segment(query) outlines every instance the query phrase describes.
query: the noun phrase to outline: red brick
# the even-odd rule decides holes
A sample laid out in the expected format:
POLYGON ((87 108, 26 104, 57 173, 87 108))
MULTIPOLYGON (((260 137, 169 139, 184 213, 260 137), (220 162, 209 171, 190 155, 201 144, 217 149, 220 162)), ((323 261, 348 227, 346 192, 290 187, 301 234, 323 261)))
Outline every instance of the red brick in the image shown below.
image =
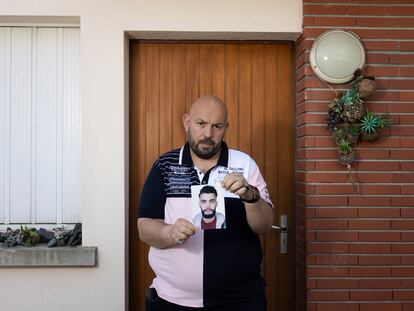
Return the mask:
POLYGON ((332 267, 326 266, 328 267, 307 267, 306 272, 307 277, 345 277, 349 275, 349 269, 345 267, 332 267))
POLYGON ((307 219, 306 222, 306 228, 309 229, 346 229, 347 227, 347 220, 342 220, 322 219, 307 219))
POLYGON ((403 51, 413 51, 414 49, 414 42, 410 41, 400 41, 399 44, 399 49, 403 51))
POLYGON ((392 300, 392 296, 393 292, 391 291, 351 291, 350 294, 350 300, 354 300, 373 301, 377 300, 380 301, 388 301, 392 300))
POLYGON ((414 147, 414 138, 406 137, 400 139, 401 141, 401 147, 403 148, 407 148, 414 147))
MULTIPOLYGON (((414 265, 414 256, 401 256, 401 264, 404 265, 414 265)), ((413 284, 412 288, 414 288, 414 280, 410 280, 412 281, 412 286, 413 284)))
POLYGON ((388 197, 380 197, 360 196, 356 196, 354 197, 349 197, 349 205, 352 206, 390 206, 390 198, 388 197))
POLYGON ((349 249, 350 253, 359 254, 386 254, 391 252, 391 244, 382 244, 384 243, 378 244, 371 244, 363 243, 361 244, 351 244, 349 245, 349 249))
POLYGON ((347 303, 349 302, 343 303, 338 302, 336 303, 320 303, 319 302, 317 311, 334 311, 332 310, 339 311, 359 311, 359 305, 356 303, 347 303))
POLYGON ((400 209, 398 208, 359 208, 358 211, 358 217, 392 217, 392 218, 396 217, 400 217, 400 209))
POLYGON ((400 16, 408 16, 413 15, 413 8, 409 6, 400 6, 396 7, 388 6, 349 6, 346 14, 352 15, 375 16, 373 17, 380 16, 391 16, 395 15, 400 16))
POLYGON ((391 135, 396 136, 409 136, 414 135, 414 129, 411 128, 403 125, 401 126, 399 126, 395 125, 391 127, 391 135))
POLYGON ((307 231, 306 234, 306 240, 309 241, 315 241, 316 237, 316 232, 307 231))
POLYGON ((359 235, 359 241, 372 242, 393 242, 391 241, 397 242, 401 240, 400 233, 398 232, 360 232, 359 235))
POLYGON ((392 253, 401 254, 414 254, 414 245, 412 244, 395 244, 393 245, 392 246, 392 253))
POLYGON ((394 298, 395 300, 408 301, 414 301, 414 290, 409 290, 399 291, 397 290, 393 292, 394 298))
POLYGON ((349 17, 333 16, 335 17, 327 16, 314 16, 313 19, 313 25, 318 26, 347 26, 347 27, 356 25, 356 18, 354 17, 349 17))
POLYGON ((316 263, 316 259, 315 256, 311 255, 307 255, 306 258, 306 265, 314 265, 316 263))
POLYGON ((307 279, 306 282, 307 285, 306 286, 307 290, 308 289, 316 288, 317 286, 316 280, 313 280, 307 279))
POLYGON ((349 232, 325 231, 318 231, 320 232, 316 232, 316 241, 357 241, 358 239, 358 232, 349 232))
POLYGON ((344 265, 354 265, 358 263, 358 256, 346 255, 315 255, 316 263, 316 264, 321 265, 333 265, 337 266, 344 265))
POLYGON ((349 229, 361 229, 365 230, 374 229, 389 229, 390 227, 390 221, 388 220, 367 220, 356 219, 352 220, 349 220, 348 225, 349 229))
MULTIPOLYGON (((357 26, 372 27, 385 27, 389 28, 408 27, 413 27, 414 25, 414 24, 411 17, 407 18, 401 18, 403 17, 395 18, 391 17, 387 18, 357 17, 356 22, 357 26)), ((366 47, 368 49, 372 49, 370 48, 366 47)))
POLYGON ((370 289, 387 289, 400 288, 400 280, 398 279, 361 279, 357 282, 359 282, 359 288, 370 289))
POLYGON ((404 220, 391 220, 391 229, 396 230, 410 230, 414 229, 414 220, 402 219, 404 220))
POLYGON ((320 194, 334 194, 338 195, 345 194, 353 194, 353 192, 352 185, 332 185, 329 184, 325 185, 316 185, 315 188, 315 193, 320 194))
POLYGON ((397 277, 410 277, 414 276, 414 268, 410 267, 393 267, 391 270, 392 276, 397 277))
MULTIPOLYGON (((402 170, 414 170, 414 162, 400 162, 401 171, 402 170)), ((409 177, 411 178, 411 177, 414 178, 414 174, 410 173, 408 173, 409 177)), ((414 179, 411 179, 411 180, 412 181, 414 179)))
POLYGON ((320 289, 349 289, 358 288, 358 280, 350 279, 324 279, 320 280, 317 280, 317 288, 320 289))
POLYGON ((360 304, 360 308, 359 311, 402 311, 402 308, 401 303, 397 302, 391 302, 371 303, 365 303, 365 302, 360 304))
POLYGON ((386 77, 395 76, 399 76, 400 72, 400 68, 397 66, 379 66, 381 65, 374 66, 370 65, 366 67, 366 75, 369 76, 388 76, 386 77))
POLYGON ((402 101, 413 101, 414 99, 414 93, 409 91, 402 91, 398 92, 398 99, 402 101))
MULTIPOLYGON (((398 42, 396 41, 384 41, 380 40, 372 40, 368 41, 366 40, 362 40, 365 47, 368 51, 373 51, 371 50, 378 51, 394 51, 398 49, 398 42)), ((385 75, 378 75, 381 76, 387 76, 385 75)))
POLYGON ((314 183, 312 182, 319 183, 329 182, 334 183, 346 183, 347 181, 347 174, 345 173, 327 173, 311 172, 307 172, 305 176, 305 182, 307 182, 314 183))
POLYGON ((349 268, 349 276, 354 277, 382 277, 391 276, 391 268, 381 267, 382 268, 376 267, 353 267, 349 268))
POLYGON ((414 207, 414 197, 410 197, 404 196, 406 197, 392 197, 391 200, 391 205, 394 206, 401 206, 414 207))
POLYGON ((307 206, 341 206, 348 205, 348 199, 347 197, 333 196, 307 196, 305 201, 307 206))
POLYGON ((405 159, 410 160, 414 159, 414 150, 391 150, 390 158, 393 159, 405 159))
POLYGON ((414 242, 414 232, 401 232, 401 241, 406 242, 414 242))
POLYGON ((380 170, 383 171, 392 171, 399 170, 399 163, 394 161, 390 162, 391 161, 374 161, 376 162, 369 161, 369 162, 362 160, 361 160, 357 162, 356 168, 359 170, 369 170, 376 171, 380 170))
POLYGON ((316 215, 316 209, 314 208, 306 208, 305 211, 305 216, 308 217, 315 217, 316 215))
MULTIPOLYGON (((399 70, 399 75, 403 77, 410 77, 414 76, 414 67, 400 67, 399 70)), ((414 44, 412 44, 413 48, 414 50, 414 44)))
POLYGON ((413 64, 413 56, 408 54, 391 54, 390 57, 390 63, 393 64, 413 64))
MULTIPOLYGON (((389 106, 390 108, 390 113, 407 113, 414 112, 414 105, 411 103, 400 103, 396 102, 398 103, 394 103, 389 106)), ((404 68, 400 69, 401 70, 404 68)))
POLYGON ((348 291, 344 291, 336 290, 338 291, 318 290, 309 290, 307 294, 307 297, 308 301, 344 301, 349 300, 349 293, 348 291))
POLYGON ((335 217, 357 217, 358 210, 355 208, 344 207, 342 208, 322 208, 316 209, 315 214, 316 217, 330 217, 328 218, 335 217))
POLYGON ((414 218, 414 208, 401 208, 401 217, 414 218))
POLYGON ((405 301, 402 305, 403 309, 402 307, 402 311, 413 311, 414 309, 414 303, 407 303, 409 302, 405 303, 405 301))
POLYGON ((374 266, 375 265, 399 265, 401 261, 399 256, 381 256, 375 255, 377 256, 359 256, 359 262, 358 260, 359 265, 370 265, 374 266))
POLYGON ((312 5, 305 3, 304 2, 303 9, 303 14, 306 15, 310 15, 314 14, 321 15, 344 15, 348 12, 345 6, 335 6, 327 4, 319 5, 312 5))
POLYGON ((339 163, 336 157, 334 159, 323 161, 317 161, 315 165, 315 170, 320 171, 318 170, 325 171, 335 171, 337 172, 336 174, 341 171, 346 177, 348 172, 347 170, 343 165, 339 163))
POLYGON ((308 243, 307 248, 307 252, 310 253, 347 253, 349 247, 347 243, 321 243, 317 242, 315 243, 308 243))
MULTIPOLYGON (((402 182, 400 183, 409 182, 413 182, 414 178, 414 173, 410 172, 405 173, 405 172, 403 173, 393 173, 392 176, 392 182, 402 182)), ((406 166, 405 164, 401 163, 401 167, 404 168, 404 167, 408 167, 408 165, 406 166)))
POLYGON ((306 310, 309 311, 317 311, 317 304, 307 303, 306 306, 306 310))
POLYGON ((391 89, 406 90, 413 90, 414 86, 414 82, 411 80, 388 80, 387 87, 391 89))
POLYGON ((409 289, 413 289, 414 287, 414 279, 402 279, 400 280, 401 284, 401 288, 409 289))
POLYGON ((361 184, 359 187, 359 193, 362 195, 383 194, 389 194, 387 195, 396 194, 401 194, 401 186, 397 185, 393 185, 389 184, 385 185, 377 185, 361 184))

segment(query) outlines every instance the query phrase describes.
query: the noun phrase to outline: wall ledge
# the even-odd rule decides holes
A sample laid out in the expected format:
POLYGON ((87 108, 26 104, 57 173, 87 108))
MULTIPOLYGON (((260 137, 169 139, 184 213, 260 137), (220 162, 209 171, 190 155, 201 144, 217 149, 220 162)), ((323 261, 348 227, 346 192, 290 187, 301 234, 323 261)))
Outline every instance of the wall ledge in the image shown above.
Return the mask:
POLYGON ((41 246, 27 247, 0 248, 0 268, 9 267, 95 267, 97 264, 97 246, 58 247, 48 248, 47 246, 39 245, 41 246))

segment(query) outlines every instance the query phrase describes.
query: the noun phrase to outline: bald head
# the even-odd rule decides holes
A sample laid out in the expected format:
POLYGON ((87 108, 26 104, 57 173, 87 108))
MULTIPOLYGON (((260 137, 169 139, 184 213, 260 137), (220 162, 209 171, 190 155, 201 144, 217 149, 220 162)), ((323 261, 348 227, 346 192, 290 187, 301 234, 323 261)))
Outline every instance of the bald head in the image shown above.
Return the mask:
POLYGON ((218 115, 221 115, 225 124, 227 121, 227 108, 223 101, 219 98, 215 96, 211 95, 204 95, 206 96, 202 96, 196 100, 195 100, 190 109, 189 112, 190 117, 196 115, 201 111, 213 112, 218 115))

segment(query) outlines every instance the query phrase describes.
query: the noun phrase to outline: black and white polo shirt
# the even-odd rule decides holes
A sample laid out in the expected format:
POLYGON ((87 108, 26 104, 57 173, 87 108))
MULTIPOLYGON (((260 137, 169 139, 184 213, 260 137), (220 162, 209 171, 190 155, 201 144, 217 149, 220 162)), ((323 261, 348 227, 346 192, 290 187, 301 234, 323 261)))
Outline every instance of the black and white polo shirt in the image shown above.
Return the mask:
MULTIPOLYGON (((201 230, 191 237, 185 244, 164 249, 150 248, 149 255, 149 262, 156 275, 152 285, 157 290, 159 297, 176 304, 192 307, 208 307, 246 300, 260 293, 265 285, 260 273, 260 266, 262 259, 262 252, 259 237, 250 228, 247 222, 244 204, 239 197, 234 195, 225 198, 226 229, 208 230, 201 230)), ((231 149, 223 142, 221 153, 217 165, 205 174, 193 165, 188 142, 180 149, 173 150, 161 156, 154 164, 143 187, 138 217, 145 218, 161 219, 168 224, 174 224, 179 217, 192 221, 191 192, 191 185, 212 184, 231 172, 241 172, 249 183, 259 189, 262 198, 272 206, 264 180, 254 160, 248 155, 240 151, 231 149)))

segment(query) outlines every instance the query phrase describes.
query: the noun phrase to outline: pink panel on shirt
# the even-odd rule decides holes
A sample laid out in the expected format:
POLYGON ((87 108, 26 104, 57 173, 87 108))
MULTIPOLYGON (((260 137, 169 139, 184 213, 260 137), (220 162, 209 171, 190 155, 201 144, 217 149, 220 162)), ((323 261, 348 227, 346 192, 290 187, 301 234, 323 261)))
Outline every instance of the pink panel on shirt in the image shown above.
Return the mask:
MULTIPOLYGON (((204 239, 203 232, 199 231, 187 241, 184 245, 171 247, 166 249, 159 249, 151 247, 149 254, 149 262, 156 275, 152 287, 155 287, 160 297, 175 304, 192 307, 203 307, 203 245, 204 239)), ((167 198, 165 209, 165 223, 172 224, 179 218, 185 218, 191 222, 192 216, 191 198, 167 198)))

